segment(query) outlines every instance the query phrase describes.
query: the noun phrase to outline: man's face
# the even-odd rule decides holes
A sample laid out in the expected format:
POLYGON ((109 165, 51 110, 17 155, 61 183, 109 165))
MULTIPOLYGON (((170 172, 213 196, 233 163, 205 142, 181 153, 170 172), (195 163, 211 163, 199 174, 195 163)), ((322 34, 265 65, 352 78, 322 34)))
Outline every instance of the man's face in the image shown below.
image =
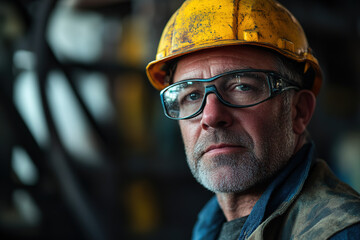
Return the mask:
MULTIPOLYGON (((241 192, 256 187, 275 175, 287 162, 293 153, 295 146, 295 135, 292 129, 291 106, 291 100, 286 101, 286 93, 255 106, 247 108, 233 108, 223 105, 217 98, 215 94, 208 94, 203 112, 197 117, 187 120, 180 120, 179 122, 189 166, 196 179, 209 190, 216 192, 241 192)), ((256 48, 236 46, 212 49, 199 52, 181 58, 178 63, 173 82, 194 78, 209 78, 228 71, 249 68, 271 70, 276 71, 275 59, 270 53, 256 48)))

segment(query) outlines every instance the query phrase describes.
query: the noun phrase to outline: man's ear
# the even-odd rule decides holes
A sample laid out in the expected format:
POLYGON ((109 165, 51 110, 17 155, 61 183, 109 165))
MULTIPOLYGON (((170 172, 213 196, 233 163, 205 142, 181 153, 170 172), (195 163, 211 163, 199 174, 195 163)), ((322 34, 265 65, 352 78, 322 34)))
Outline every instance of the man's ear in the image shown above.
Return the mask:
POLYGON ((294 133, 299 134, 299 135, 303 133, 308 125, 313 114, 315 109, 316 101, 315 95, 311 91, 307 90, 302 90, 300 91, 295 93, 294 98, 293 96, 292 111, 293 129, 294 133))

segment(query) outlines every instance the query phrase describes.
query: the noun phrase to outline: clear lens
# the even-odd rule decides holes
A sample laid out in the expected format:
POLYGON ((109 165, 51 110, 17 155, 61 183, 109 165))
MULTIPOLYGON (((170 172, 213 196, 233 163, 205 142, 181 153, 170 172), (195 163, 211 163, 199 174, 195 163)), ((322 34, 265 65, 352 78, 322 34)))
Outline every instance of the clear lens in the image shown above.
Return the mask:
POLYGON ((221 77, 216 80, 217 89, 225 101, 233 105, 242 106, 251 105, 261 101, 265 99, 270 96, 270 90, 269 85, 266 74, 262 72, 246 72, 244 73, 236 73, 228 75, 221 77))
POLYGON ((163 93, 163 99, 165 106, 167 114, 171 117, 176 118, 181 118, 189 116, 195 113, 201 106, 202 101, 205 91, 204 82, 194 81, 188 81, 175 85, 163 93))
POLYGON ((224 104, 235 107, 244 107, 253 105, 265 100, 271 96, 270 84, 268 80, 268 75, 266 72, 256 71, 250 71, 237 71, 219 75, 209 79, 189 80, 178 82, 165 89, 162 93, 162 98, 166 113, 172 118, 180 119, 188 117, 194 114, 200 110, 203 104, 204 98, 209 92, 215 92, 224 104))

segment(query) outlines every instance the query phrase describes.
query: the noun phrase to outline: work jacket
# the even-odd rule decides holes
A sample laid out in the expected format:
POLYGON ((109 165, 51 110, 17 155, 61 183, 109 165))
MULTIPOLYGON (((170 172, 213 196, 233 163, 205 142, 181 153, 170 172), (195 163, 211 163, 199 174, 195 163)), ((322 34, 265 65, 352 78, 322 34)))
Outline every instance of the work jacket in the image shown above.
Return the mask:
MULTIPOLYGON (((313 143, 308 143, 290 160, 288 165, 282 170, 267 188, 255 205, 243 226, 238 239, 340 239, 360 239, 360 195, 350 187, 338 179, 330 170, 324 161, 315 158, 315 148, 313 143)), ((208 240, 217 239, 222 226, 226 219, 218 204, 216 197, 213 197, 206 205, 200 213, 194 228, 192 239, 197 240, 208 240)))

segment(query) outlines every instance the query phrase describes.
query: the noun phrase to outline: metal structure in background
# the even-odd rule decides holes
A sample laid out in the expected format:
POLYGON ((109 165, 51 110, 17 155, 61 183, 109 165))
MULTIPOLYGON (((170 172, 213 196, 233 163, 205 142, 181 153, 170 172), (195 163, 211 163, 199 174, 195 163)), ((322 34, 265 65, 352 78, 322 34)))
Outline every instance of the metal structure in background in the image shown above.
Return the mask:
MULTIPOLYGON (((170 216, 174 221, 161 223, 159 215, 164 212, 156 195, 155 182, 161 185, 159 192, 184 183, 178 177, 183 178, 184 173, 174 164, 169 162, 166 155, 158 156, 149 141, 151 134, 151 102, 148 97, 155 100, 145 79, 145 61, 128 54, 138 50, 140 46, 132 46, 135 50, 126 47, 135 39, 128 36, 137 33, 125 24, 134 25, 129 19, 139 11, 146 11, 144 2, 123 0, 107 1, 91 1, 23 0, 14 1, 10 0, 0 3, 0 12, 5 20, 2 27, 7 28, 6 24, 12 25, 6 18, 9 12, 23 27, 16 37, 8 38, 6 31, 1 32, 0 45, 4 50, 1 55, 0 120, 0 130, 1 186, 3 191, 0 195, 0 238, 6 239, 161 239, 178 230, 173 226, 182 221, 175 216, 170 216), (129 38, 124 46, 117 49, 104 49, 110 52, 110 57, 89 63, 59 57, 49 43, 49 22, 60 4, 65 4, 69 9, 73 8, 77 11, 92 12, 102 16, 112 16, 123 25, 124 36, 119 39, 129 38), (83 156, 74 156, 64 142, 51 101, 51 74, 55 71, 61 73, 89 127, 88 138, 82 140, 92 142, 100 162, 94 165, 87 163, 83 156), (44 116, 44 127, 48 134, 47 141, 40 143, 16 103, 15 86, 22 71, 14 63, 18 50, 24 50, 35 57, 35 66, 31 70, 34 74, 41 111, 44 116), (111 90, 120 88, 119 95, 126 94, 137 104, 129 102, 117 107, 116 96, 112 96, 116 110, 116 117, 104 123, 95 118, 79 89, 78 72, 99 72, 104 74, 111 90), (36 180, 31 184, 23 183, 14 168, 14 155, 19 155, 17 149, 22 149, 21 154, 27 154, 36 171, 36 180), (169 163, 163 174, 170 177, 170 181, 166 182, 151 171, 164 161, 169 163), (142 106, 149 119, 141 119, 131 111, 142 106), (129 91, 124 91, 122 85, 128 77, 135 83, 129 91), (142 130, 134 137, 127 133, 138 130, 139 126, 142 130), (136 94, 137 90, 150 93, 140 96, 136 94)), ((179 192, 194 192, 193 188, 185 186, 175 190, 179 192)), ((177 199, 176 194, 170 193, 165 198, 177 199)), ((195 192, 194 196, 198 198, 207 194, 195 192)), ((162 4, 162 11, 166 11, 169 4, 162 4)), ((173 147, 169 146, 166 151, 174 153, 173 147)), ((115 90, 108 95, 117 95, 115 90)), ((187 228, 192 224, 186 220, 187 228)), ((158 133, 154 138, 162 138, 158 133)), ((168 17, 165 13, 163 22, 168 17)), ((190 182, 190 187, 197 184, 190 182)), ((151 32, 159 34, 160 30, 151 32)), ((170 131, 164 134, 177 133, 170 131)), ((163 24, 161 20, 155 24, 163 24)), ((177 158, 183 158, 180 153, 177 158)), ((198 205, 204 201, 204 196, 198 205)))
MULTIPOLYGON (((155 54, 157 42, 165 23, 182 1, 144 0, 79 0, 75 1, 37 0, 2 0, 0 4, 0 188, 0 239, 7 239, 137 239, 141 240, 162 239, 188 239, 198 211, 211 194, 197 185, 187 169, 180 136, 176 125, 162 116, 157 94, 147 82, 144 69, 146 64, 155 54), (119 41, 105 48, 102 56, 93 62, 82 62, 60 56, 48 39, 49 24, 58 6, 64 3, 69 7, 84 12, 93 12, 101 16, 113 16, 116 22, 121 22, 122 32, 119 41), (64 142, 51 101, 51 76, 54 71, 61 73, 89 127, 89 136, 83 141, 89 141, 101 160, 95 165, 86 163, 87 158, 72 154, 64 142), (34 68, 40 101, 40 107, 45 119, 44 124, 49 136, 44 143, 39 141, 15 101, 15 87, 21 72, 14 63, 15 55, 20 50, 25 50, 35 56, 36 63, 34 68), (98 120, 91 111, 79 88, 79 72, 98 72, 105 75, 116 115, 105 123, 98 120), (29 156, 37 173, 36 181, 31 184, 24 183, 14 169, 14 155, 23 153, 13 149, 21 149, 29 156), (148 55, 140 55, 148 48, 148 55)), ((311 45, 324 68, 325 78, 324 90, 320 93, 318 107, 310 129, 319 149, 320 156, 328 160, 332 166, 337 166, 336 158, 329 148, 334 149, 344 133, 359 131, 360 111, 360 52, 359 1, 348 0, 340 4, 334 1, 292 1, 282 1, 302 23, 311 45), (332 137, 326 133, 331 128, 332 137)))
MULTIPOLYGON (((88 180, 76 172, 73 158, 64 147, 58 133, 49 105, 47 87, 50 71, 57 68, 64 73, 76 98, 97 136, 104 159, 109 162, 104 165, 113 165, 117 152, 116 142, 104 135, 104 131, 91 115, 86 105, 82 99, 75 85, 72 74, 72 66, 66 66, 58 61, 48 44, 46 37, 49 18, 58 1, 54 0, 47 1, 16 2, 10 1, 1 7, 7 6, 20 12, 24 25, 29 24, 23 34, 27 35, 29 50, 35 53, 37 62, 36 67, 36 72, 39 83, 42 107, 44 111, 46 122, 50 135, 49 143, 40 147, 14 104, 12 95, 14 79, 12 61, 16 46, 12 45, 18 39, 10 39, 14 42, 6 40, 6 36, 2 36, 7 49, 7 56, 2 55, 2 59, 7 65, 2 68, 7 73, 2 73, 0 93, 1 97, 1 112, 0 116, 3 123, 1 129, 2 150, 1 155, 2 167, 2 192, 1 205, 2 221, 0 227, 0 236, 4 239, 112 239, 116 236, 125 236, 126 232, 122 229, 122 225, 120 217, 106 215, 111 213, 111 207, 115 208, 112 193, 108 194, 108 208, 104 209, 89 200, 89 193, 85 191, 83 186, 88 180), (14 176, 11 167, 11 149, 16 145, 21 146, 29 155, 34 162, 39 174, 37 183, 33 186, 27 186, 23 184, 14 176), (11 197, 16 189, 26 190, 39 207, 41 214, 41 223, 37 225, 23 223, 19 216, 11 217, 11 211, 15 212, 11 197), (37 7, 33 15, 29 14, 27 7, 32 4, 37 7), (107 211, 104 220, 104 214, 100 214, 103 210, 107 211), (116 228, 112 223, 116 223, 116 228)), ((123 66, 113 66, 113 70, 120 72, 125 70, 123 66)), ((109 166, 108 166, 105 174, 114 174, 109 166)), ((117 182, 111 178, 110 185, 117 182)), ((138 70, 126 68, 133 72, 138 70)), ((121 211, 115 214, 122 215, 121 211)), ((129 8, 128 4, 123 6, 129 8)), ((88 68, 93 66, 83 66, 88 68)))

